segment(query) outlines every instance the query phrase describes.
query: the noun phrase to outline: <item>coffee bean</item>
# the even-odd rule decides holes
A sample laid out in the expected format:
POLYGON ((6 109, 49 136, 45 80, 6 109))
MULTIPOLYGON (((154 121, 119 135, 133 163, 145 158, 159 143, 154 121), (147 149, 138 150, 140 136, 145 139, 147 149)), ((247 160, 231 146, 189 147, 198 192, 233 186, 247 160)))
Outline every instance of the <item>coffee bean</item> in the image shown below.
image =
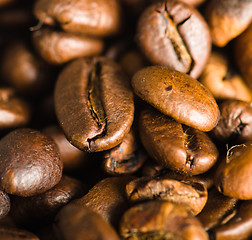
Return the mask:
POLYGON ((10 209, 10 199, 8 195, 8 194, 1 190, 0 191, 0 219, 2 219, 9 213, 10 209))
POLYGON ((37 236, 30 232, 22 229, 14 228, 0 227, 0 239, 11 240, 39 240, 39 238, 37 236))
POLYGON ((133 95, 126 77, 123 73, 119 65, 114 62, 101 57, 90 59, 77 59, 64 68, 59 77, 56 84, 55 95, 55 103, 56 113, 60 124, 69 141, 75 146, 82 150, 89 151, 99 151, 111 149, 122 142, 124 137, 129 131, 133 122, 134 110, 133 95))
POLYGON ((54 31, 48 28, 44 28, 37 31, 33 32, 32 39, 33 37, 33 44, 43 59, 49 63, 57 65, 65 63, 69 61, 80 57, 84 57, 96 55, 101 53, 103 49, 103 44, 102 40, 85 36, 72 34, 73 33, 68 33, 60 31, 54 31))
POLYGON ((219 109, 211 93, 200 83, 186 74, 179 72, 160 66, 150 66, 142 69, 135 74, 132 79, 132 85, 135 92, 138 96, 149 103, 163 113, 173 118, 179 122, 202 131, 210 131, 217 123, 219 119, 219 109))
POLYGON ((62 164, 56 144, 48 137, 38 131, 24 128, 20 128, 12 131, 0 140, 0 165, 1 187, 8 193, 15 195, 27 197, 42 193, 56 185, 60 180, 62 173, 62 164))
POLYGON ((218 156, 218 151, 214 144, 206 134, 206 133, 200 131, 192 128, 185 128, 179 123, 157 111, 152 108, 149 108, 142 111, 139 120, 139 132, 143 145, 152 158, 162 165, 173 170, 179 171, 179 172, 192 175, 203 173, 210 169, 216 161, 218 156))
POLYGON ((82 205, 81 207, 73 202, 60 209, 62 210, 57 214, 55 221, 55 231, 58 239, 71 240, 75 239, 98 240, 105 240, 109 239, 112 240, 118 240, 120 239, 116 232, 109 223, 104 220, 101 216, 91 209, 82 205))
POLYGON ((140 146, 137 137, 136 133, 132 128, 131 131, 128 133, 120 144, 114 148, 105 152, 104 155, 103 165, 104 169, 107 173, 116 175, 117 174, 128 174, 136 172, 144 163, 147 157, 147 155, 140 146))
POLYGON ((223 54, 216 51, 213 51, 200 77, 200 82, 210 90, 216 100, 221 100, 230 99, 235 100, 235 99, 244 101, 251 102, 252 98, 251 91, 240 75, 235 71, 233 66, 229 66, 231 61, 223 54))
POLYGON ((230 148, 227 152, 226 158, 223 159, 216 172, 215 177, 215 184, 220 192, 227 196, 236 198, 244 200, 252 199, 251 182, 250 184, 251 173, 250 175, 252 164, 252 142, 247 142, 240 145, 236 145, 230 148))
POLYGON ((79 197, 82 197, 85 192, 85 188, 84 184, 77 180, 73 178, 63 175, 60 181, 57 185, 43 193, 30 197, 23 197, 13 196, 11 200, 12 205, 11 212, 12 217, 19 226, 28 226, 34 224, 40 224, 53 219, 58 211, 69 202, 79 197))
POLYGON ((100 0, 79 0, 75 1, 61 0, 55 0, 51 1, 43 0, 39 0, 35 2, 34 9, 34 15, 43 23, 52 26, 58 25, 65 31, 75 33, 80 33, 85 35, 100 36, 107 36, 116 33, 119 29, 121 21, 120 18, 121 11, 119 1, 117 0, 106 0, 108 1, 100 0))
POLYGON ((218 46, 221 47, 225 46, 231 40, 239 35, 247 28, 250 23, 252 19, 252 2, 248 0, 224 0, 220 1, 216 0, 212 0, 207 2, 205 16, 209 26, 213 43, 218 46))
POLYGON ((237 143, 243 143, 252 140, 252 107, 251 103, 246 102, 237 100, 226 100, 220 104, 220 108, 221 116, 219 121, 217 125, 212 132, 214 137, 224 142, 237 143))
POLYGON ((164 65, 170 68, 190 75, 195 78, 199 77, 208 59, 211 48, 210 34, 208 27, 200 13, 192 7, 179 1, 170 0, 160 2, 156 2, 145 10, 140 17, 137 28, 137 37, 139 45, 143 52, 152 64, 164 65))
POLYGON ((156 201, 150 201, 145 203, 139 204, 129 209, 125 212, 120 225, 120 232, 122 236, 126 239, 167 239, 199 239, 203 240, 208 239, 208 235, 204 230, 199 221, 189 212, 182 206, 174 204, 170 202, 164 201, 156 201))
POLYGON ((206 230, 208 230, 220 225, 227 219, 233 216, 234 213, 238 202, 238 199, 228 197, 222 194, 214 187, 215 188, 211 188, 208 195, 208 199, 204 208, 197 217, 200 221, 205 229, 206 230))
POLYGON ((202 184, 185 180, 181 180, 173 179, 163 175, 164 176, 150 177, 143 177, 133 180, 126 185, 126 192, 129 199, 132 202, 149 200, 156 199, 169 201, 176 204, 182 205, 190 211, 196 216, 203 208, 206 203, 208 194, 206 188, 202 184))

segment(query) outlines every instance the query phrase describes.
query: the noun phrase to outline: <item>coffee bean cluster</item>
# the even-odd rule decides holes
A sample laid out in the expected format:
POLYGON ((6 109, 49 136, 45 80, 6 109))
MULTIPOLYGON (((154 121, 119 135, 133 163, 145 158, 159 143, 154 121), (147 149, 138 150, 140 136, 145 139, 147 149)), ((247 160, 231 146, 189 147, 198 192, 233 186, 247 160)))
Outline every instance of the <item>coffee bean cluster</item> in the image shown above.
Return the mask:
POLYGON ((252 0, 0 0, 0 240, 159 240, 252 240, 252 0))

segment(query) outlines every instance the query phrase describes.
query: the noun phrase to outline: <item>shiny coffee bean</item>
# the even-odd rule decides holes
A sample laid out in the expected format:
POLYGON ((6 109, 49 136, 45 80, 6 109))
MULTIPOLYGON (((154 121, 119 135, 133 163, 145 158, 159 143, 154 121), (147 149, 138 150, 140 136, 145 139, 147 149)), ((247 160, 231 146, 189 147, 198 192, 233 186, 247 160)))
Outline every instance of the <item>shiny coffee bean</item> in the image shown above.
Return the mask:
POLYGON ((120 174, 128 174, 136 172, 144 163, 147 158, 147 155, 140 146, 137 137, 136 132, 131 129, 129 133, 128 133, 120 144, 114 148, 109 150, 104 153, 103 167, 106 172, 113 175, 120 174))
POLYGON ((213 43, 218 46, 221 47, 225 46, 231 40, 239 35, 247 28, 250 23, 252 19, 252 2, 249 0, 212 0, 207 2, 205 16, 209 26, 213 43))
POLYGON ((93 152, 107 150, 116 146, 122 142, 124 137, 129 132, 133 122, 134 112, 133 94, 130 88, 129 83, 120 66, 114 62, 105 58, 97 57, 98 58, 86 59, 82 58, 74 61, 65 67, 59 76, 56 84, 55 95, 55 107, 57 116, 60 124, 69 141, 75 146, 82 150, 93 152))
POLYGON ((48 87, 50 82, 54 76, 53 72, 52 67, 49 66, 38 57, 34 53, 26 43, 22 41, 17 42, 17 41, 8 45, 4 51, 2 58, 1 72, 6 83, 11 86, 17 91, 27 96, 34 96, 39 95, 48 87))
POLYGON ((0 129, 8 129, 27 126, 30 120, 31 110, 30 112, 30 107, 27 102, 26 102, 17 96, 13 88, 0 88, 0 110, 1 114, 0 123, 0 129))
POLYGON ((22 229, 14 228, 0 227, 0 239, 7 240, 39 240, 39 238, 34 234, 28 231, 22 229))
POLYGON ((219 119, 219 110, 214 98, 208 89, 207 89, 195 79, 186 74, 179 72, 160 66, 150 66, 142 69, 135 74, 132 79, 132 85, 136 94, 144 100, 146 101, 163 113, 173 118, 179 122, 202 131, 210 131, 217 123, 219 119))
POLYGON ((76 35, 71 33, 67 33, 62 31, 53 31, 48 28, 44 28, 37 31, 34 31, 32 36, 33 40, 33 44, 38 52, 44 60, 51 64, 57 65, 62 64, 74 59, 81 57, 86 57, 100 54, 103 49, 103 41, 98 39, 80 35, 76 35))
POLYGON ((121 23, 120 18, 121 13, 120 4, 118 0, 77 0, 73 1, 63 0, 54 0, 50 1, 44 0, 36 0, 34 7, 34 14, 39 21, 45 24, 52 26, 59 26, 65 31, 75 33, 80 33, 85 35, 102 36, 107 36, 118 32, 121 23))
POLYGON ((211 231, 211 233, 214 237, 214 239, 219 240, 240 240, 251 239, 252 231, 252 201, 240 201, 237 210, 232 218, 224 224, 217 227, 211 231))
POLYGON ((194 8, 182 2, 174 0, 168 0, 164 1, 159 1, 153 4, 143 12, 139 20, 137 28, 137 39, 142 52, 144 53, 151 63, 166 66, 170 68, 190 75, 195 78, 199 77, 206 63, 210 53, 211 47, 210 33, 207 25, 200 13, 194 8))
POLYGON ((219 108, 221 113, 220 119, 217 125, 212 132, 214 137, 219 140, 224 142, 237 143, 243 143, 247 141, 252 140, 252 107, 251 103, 246 102, 237 100, 226 100, 220 104, 219 108))
POLYGON ((238 204, 238 199, 228 197, 222 194, 214 187, 215 188, 211 188, 208 194, 208 199, 206 204, 203 209, 197 217, 200 221, 205 229, 206 230, 208 230, 220 225, 224 222, 231 217, 232 217, 236 210, 237 202, 238 204))
POLYGON ((55 219, 55 231, 58 240, 63 240, 61 239, 68 240, 78 239, 93 240, 118 240, 120 239, 116 232, 109 223, 104 220, 101 216, 94 211, 88 207, 84 206, 80 206, 74 202, 71 202, 61 209, 61 210, 57 215, 55 219))
POLYGON ((83 168, 87 163, 88 157, 88 153, 82 151, 75 147, 71 144, 69 142, 66 138, 62 130, 59 126, 55 125, 45 127, 42 131, 43 133, 50 137, 54 140, 58 147, 63 164, 63 168, 65 172, 72 172, 79 169, 83 168))
POLYGON ((252 159, 252 141, 240 145, 236 145, 230 148, 227 152, 226 156, 218 167, 215 176, 215 184, 218 190, 222 193, 227 196, 236 198, 246 200, 252 199, 251 179, 252 159))
POLYGON ((45 222, 53 219, 56 214, 61 208, 74 199, 82 196, 85 192, 85 188, 83 184, 79 181, 73 178, 67 176, 63 176, 58 184, 52 188, 43 193, 30 197, 23 197, 13 196, 11 200, 12 206, 11 211, 11 215, 17 224, 24 226, 25 225, 33 224, 38 223, 41 221, 45 222))
POLYGON ((185 180, 179 180, 170 178, 164 175, 160 177, 143 177, 133 180, 126 185, 126 192, 128 197, 130 201, 142 201, 156 199, 169 201, 176 204, 182 205, 190 211, 196 216, 203 208, 206 203, 208 194, 206 188, 202 184, 185 180))
POLYGON ((251 66, 252 58, 252 23, 251 23, 246 31, 242 33, 239 37, 234 40, 234 58, 237 65, 244 79, 250 88, 251 90, 252 88, 252 80, 251 82, 252 76, 252 70, 251 66))
POLYGON ((241 76, 236 72, 235 72, 233 67, 229 66, 229 59, 223 54, 216 52, 212 52, 212 53, 200 77, 200 82, 209 89, 215 98, 215 99, 220 100, 230 99, 235 100, 243 100, 241 101, 251 102, 252 98, 252 92, 246 84, 241 76))
POLYGON ((120 228, 120 232, 124 239, 137 240, 144 239, 148 239, 167 240, 174 239, 189 240, 194 239, 207 240, 208 236, 198 220, 191 213, 186 210, 183 206, 174 204, 170 202, 164 201, 159 201, 155 200, 139 204, 129 209, 125 212, 121 221, 120 228))
POLYGON ((42 193, 56 185, 60 181, 62 173, 62 163, 57 146, 51 139, 38 131, 26 128, 19 128, 19 129, 12 131, 0 140, 0 175, 1 187, 8 193, 15 195, 27 197, 42 193))
POLYGON ((206 172, 208 170, 214 165, 218 157, 218 151, 214 144, 206 133, 192 128, 188 128, 184 127, 179 123, 169 117, 164 115, 153 108, 147 108, 141 112, 139 119, 139 132, 143 145, 150 156, 163 166, 186 174, 194 175, 206 172))
POLYGON ((118 226, 118 222, 121 217, 123 213, 128 207, 129 205, 125 191, 126 184, 134 178, 130 176, 125 176, 123 177, 112 177, 106 178, 98 182, 94 187, 90 189, 88 193, 81 198, 74 201, 77 204, 81 206, 86 206, 88 207, 100 215, 108 222, 114 226, 118 226))
POLYGON ((11 205, 9 196, 8 195, 8 194, 1 190, 0 191, 0 219, 2 219, 9 213, 11 205))

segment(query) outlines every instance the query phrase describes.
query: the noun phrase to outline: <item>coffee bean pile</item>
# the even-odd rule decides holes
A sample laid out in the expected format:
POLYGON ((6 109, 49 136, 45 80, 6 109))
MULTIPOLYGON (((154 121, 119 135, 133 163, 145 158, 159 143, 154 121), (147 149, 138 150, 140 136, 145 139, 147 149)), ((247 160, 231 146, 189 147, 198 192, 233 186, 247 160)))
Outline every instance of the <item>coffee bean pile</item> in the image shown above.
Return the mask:
POLYGON ((0 0, 0 235, 0 240, 120 240, 250 240, 252 236, 252 0, 246 0, 0 0))

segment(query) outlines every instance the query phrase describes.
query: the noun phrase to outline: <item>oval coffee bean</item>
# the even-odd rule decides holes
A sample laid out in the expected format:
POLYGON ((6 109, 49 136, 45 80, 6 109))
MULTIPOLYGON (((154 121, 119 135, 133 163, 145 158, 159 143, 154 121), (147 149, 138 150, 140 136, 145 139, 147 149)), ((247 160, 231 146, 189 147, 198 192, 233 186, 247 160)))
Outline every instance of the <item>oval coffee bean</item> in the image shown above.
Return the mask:
POLYGON ((141 112, 139 119, 139 132, 144 147, 151 157, 159 163, 168 168, 187 174, 194 175, 206 172, 208 170, 214 165, 218 157, 218 150, 207 134, 198 130, 191 128, 185 128, 179 123, 167 116, 157 111, 153 108, 147 108, 141 112))
POLYGON ((173 118, 179 122, 202 131, 209 131, 215 127, 219 119, 219 110, 214 98, 208 89, 207 89, 195 79, 186 74, 179 72, 160 66, 150 66, 142 69, 135 74, 132 79, 132 85, 136 94, 163 113, 173 118))
POLYGON ((98 58, 86 59, 82 58, 74 61, 65 67, 59 76, 56 84, 55 93, 55 107, 57 116, 60 124, 69 141, 75 146, 82 150, 94 152, 95 151, 101 151, 110 149, 121 143, 126 135, 129 131, 133 122, 134 110, 133 94, 130 88, 129 82, 127 78, 124 74, 120 66, 114 62, 105 58, 97 57, 98 58))
POLYGON ((182 206, 171 203, 171 202, 155 200, 139 204, 129 209, 125 212, 121 221, 120 228, 120 232, 124 239, 132 239, 136 240, 147 239, 168 240, 172 239, 187 240, 198 239, 203 240, 207 240, 209 239, 207 234, 198 220, 188 211, 182 206))
POLYGON ((64 30, 68 32, 76 33, 80 33, 86 35, 103 36, 107 36, 115 33, 119 30, 120 26, 120 15, 121 17, 120 1, 116 0, 71 0, 73 1, 65 0, 53 0, 49 1, 45 0, 36 0, 34 7, 34 14, 39 20, 39 21, 48 25, 55 26, 59 25, 64 30))
POLYGON ((220 119, 217 125, 212 132, 214 137, 219 140, 225 142, 229 142, 233 144, 236 143, 243 143, 252 140, 252 104, 247 102, 236 100, 226 100, 221 103, 219 107, 221 114, 220 119))
POLYGON ((143 177, 133 180, 126 185, 126 192, 129 200, 133 202, 138 201, 143 201, 155 199, 168 201, 172 202, 176 204, 182 205, 190 211, 196 216, 202 210, 206 203, 208 196, 207 190, 204 185, 186 180, 179 180, 170 178, 165 176, 149 177, 143 177))
POLYGON ((227 196, 236 198, 246 200, 252 199, 252 192, 251 185, 252 177, 251 173, 252 169, 252 141, 240 145, 236 145, 230 148, 227 153, 226 158, 223 159, 221 163, 218 167, 214 178, 217 189, 222 193, 227 196))
POLYGON ((81 57, 86 57, 100 54, 103 49, 103 41, 98 39, 80 35, 77 35, 69 33, 57 31, 53 31, 47 28, 33 32, 32 36, 33 40, 33 44, 41 56, 44 60, 51 64, 62 64, 74 59, 81 57))
POLYGON ((9 196, 8 195, 8 194, 1 190, 0 191, 0 219, 2 219, 9 213, 11 205, 9 196))
POLYGON ((16 228, 0 227, 0 239, 7 240, 39 240, 39 238, 34 234, 28 231, 21 229, 16 228))
POLYGON ((137 37, 139 45, 146 57, 152 63, 156 65, 163 65, 175 70, 186 73, 195 78, 199 77, 206 63, 210 53, 211 47, 211 42, 209 30, 207 25, 200 13, 194 8, 182 2, 174 0, 168 0, 164 1, 159 1, 153 4, 143 12, 139 20, 137 28, 137 37))
POLYGON ((62 174, 62 163, 57 146, 51 139, 38 131, 30 129, 21 128, 11 132, 0 140, 0 179, 1 187, 8 193, 15 195, 27 197, 42 193, 56 185, 60 181, 62 174))

